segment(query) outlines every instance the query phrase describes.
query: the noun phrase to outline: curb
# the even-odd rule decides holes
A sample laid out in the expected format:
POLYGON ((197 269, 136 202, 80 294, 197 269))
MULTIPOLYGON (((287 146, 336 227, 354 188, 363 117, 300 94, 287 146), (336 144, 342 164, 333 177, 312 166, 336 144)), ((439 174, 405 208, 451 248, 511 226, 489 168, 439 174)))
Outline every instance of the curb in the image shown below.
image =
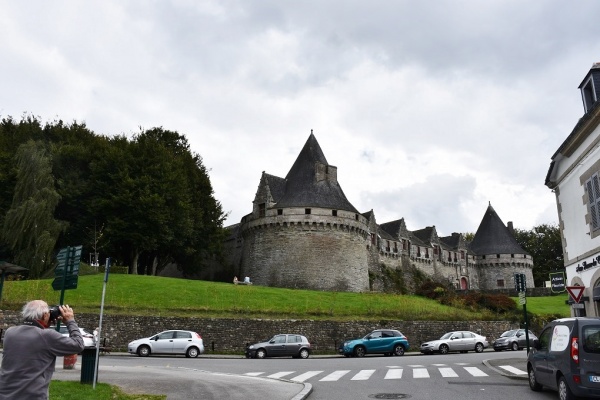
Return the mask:
POLYGON ((509 372, 505 370, 500 368, 496 368, 495 366, 490 363, 490 360, 483 360, 482 363, 491 369, 503 376, 507 377, 511 379, 520 380, 527 380, 529 379, 528 375, 516 375, 509 372))

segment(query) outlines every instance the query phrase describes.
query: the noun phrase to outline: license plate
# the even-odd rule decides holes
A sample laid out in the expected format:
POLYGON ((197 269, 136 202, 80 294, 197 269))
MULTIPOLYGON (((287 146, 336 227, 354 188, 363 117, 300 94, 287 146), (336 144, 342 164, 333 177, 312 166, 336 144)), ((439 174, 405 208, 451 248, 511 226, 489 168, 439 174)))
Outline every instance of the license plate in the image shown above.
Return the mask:
POLYGON ((592 382, 596 383, 600 383, 600 376, 589 376, 589 381, 592 382))

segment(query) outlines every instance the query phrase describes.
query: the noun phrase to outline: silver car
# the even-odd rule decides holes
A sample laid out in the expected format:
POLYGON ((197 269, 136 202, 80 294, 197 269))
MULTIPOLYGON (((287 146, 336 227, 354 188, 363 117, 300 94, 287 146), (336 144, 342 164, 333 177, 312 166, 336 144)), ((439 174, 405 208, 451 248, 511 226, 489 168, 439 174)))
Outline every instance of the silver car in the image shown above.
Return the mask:
POLYGON ((195 358, 200 354, 204 353, 203 338, 197 333, 192 331, 176 330, 168 330, 150 337, 134 340, 128 344, 128 352, 142 357, 146 357, 152 354, 182 354, 189 358, 195 358))
MULTIPOLYGON (((79 327, 79 329, 83 338, 85 347, 95 347, 96 343, 93 334, 88 332, 86 329, 79 327)), ((59 330, 59 332, 64 336, 69 338, 69 334, 68 329, 66 325, 60 325, 59 330)), ((56 326, 51 326, 50 329, 52 329, 56 330, 56 326)))
POLYGON ((435 340, 422 343, 420 348, 420 352, 426 354, 431 354, 435 353, 446 354, 452 351, 464 352, 473 351, 480 353, 486 348, 490 346, 486 337, 480 335, 470 331, 455 331, 444 334, 439 340, 435 340))

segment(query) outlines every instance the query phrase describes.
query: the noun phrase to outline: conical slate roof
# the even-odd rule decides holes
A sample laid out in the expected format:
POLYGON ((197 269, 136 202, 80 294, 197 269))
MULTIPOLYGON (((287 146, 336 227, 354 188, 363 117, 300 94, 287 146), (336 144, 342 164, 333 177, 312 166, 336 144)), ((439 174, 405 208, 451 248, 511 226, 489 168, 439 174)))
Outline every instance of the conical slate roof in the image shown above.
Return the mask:
POLYGON ((490 204, 487 209, 478 229, 470 246, 471 250, 477 255, 496 254, 528 254, 519 244, 504 224, 490 204))
POLYGON ((316 176, 316 164, 320 163, 328 167, 329 165, 312 131, 307 141, 286 177, 286 183, 285 192, 277 203, 277 207, 319 207, 343 210, 359 213, 355 207, 348 201, 336 179, 326 179, 317 181, 316 176))

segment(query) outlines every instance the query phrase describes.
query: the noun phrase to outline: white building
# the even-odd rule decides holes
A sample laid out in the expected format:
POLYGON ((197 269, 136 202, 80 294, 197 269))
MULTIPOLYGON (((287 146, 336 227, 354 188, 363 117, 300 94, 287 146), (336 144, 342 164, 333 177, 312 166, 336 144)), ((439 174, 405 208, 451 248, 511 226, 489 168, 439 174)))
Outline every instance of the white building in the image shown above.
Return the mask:
POLYGON ((566 286, 584 286, 583 296, 579 306, 572 307, 572 315, 600 316, 600 100, 600 63, 595 63, 579 86, 583 100, 584 114, 577 123, 572 131, 553 156, 545 183, 555 193, 557 205, 566 273, 566 286))

